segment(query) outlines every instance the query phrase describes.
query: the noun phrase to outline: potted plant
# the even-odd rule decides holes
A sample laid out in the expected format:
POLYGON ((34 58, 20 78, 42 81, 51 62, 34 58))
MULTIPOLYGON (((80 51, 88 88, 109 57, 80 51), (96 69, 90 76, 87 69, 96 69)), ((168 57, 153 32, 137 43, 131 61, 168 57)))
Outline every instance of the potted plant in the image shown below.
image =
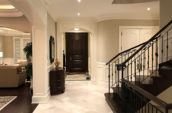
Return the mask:
POLYGON ((30 81, 32 77, 32 42, 28 43, 27 44, 24 48, 23 51, 25 52, 27 61, 28 62, 25 68, 26 68, 26 70, 27 80, 30 81))

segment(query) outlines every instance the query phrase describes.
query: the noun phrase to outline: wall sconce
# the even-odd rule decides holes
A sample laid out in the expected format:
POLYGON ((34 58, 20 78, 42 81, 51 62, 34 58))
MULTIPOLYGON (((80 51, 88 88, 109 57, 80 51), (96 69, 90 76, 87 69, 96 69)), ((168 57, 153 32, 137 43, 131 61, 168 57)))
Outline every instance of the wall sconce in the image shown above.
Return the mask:
POLYGON ((76 31, 79 31, 80 30, 79 27, 74 27, 75 32, 76 31))
POLYGON ((0 52, 0 58, 3 58, 3 52, 0 52))
POLYGON ((1 58, 3 58, 3 52, 0 52, 0 61, 0 65, 3 65, 3 60, 2 62, 1 58))

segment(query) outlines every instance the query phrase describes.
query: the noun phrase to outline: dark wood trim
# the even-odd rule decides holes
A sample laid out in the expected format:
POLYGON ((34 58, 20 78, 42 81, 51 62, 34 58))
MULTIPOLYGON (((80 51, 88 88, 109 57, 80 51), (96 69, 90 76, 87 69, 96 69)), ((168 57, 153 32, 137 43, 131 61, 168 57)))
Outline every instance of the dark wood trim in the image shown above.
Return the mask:
POLYGON ((123 51, 119 53, 114 57, 106 63, 106 65, 110 64, 112 61, 122 54, 127 52, 140 46, 144 45, 146 42, 144 42, 142 43, 137 45, 133 47, 123 51))
POLYGON ((35 110, 38 105, 39 104, 32 104, 32 94, 30 88, 30 86, 28 85, 23 85, 17 88, 0 88, 0 96, 17 96, 17 98, 4 108, 0 111, 0 113, 31 113, 35 110))

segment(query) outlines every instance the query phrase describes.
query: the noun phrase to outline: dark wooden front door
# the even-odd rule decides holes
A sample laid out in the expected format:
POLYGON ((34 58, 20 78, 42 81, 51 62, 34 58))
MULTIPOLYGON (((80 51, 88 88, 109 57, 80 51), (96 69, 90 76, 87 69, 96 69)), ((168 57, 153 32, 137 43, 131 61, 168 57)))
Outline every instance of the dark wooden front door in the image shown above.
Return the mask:
POLYGON ((66 71, 69 72, 88 72, 88 33, 66 33, 66 71))

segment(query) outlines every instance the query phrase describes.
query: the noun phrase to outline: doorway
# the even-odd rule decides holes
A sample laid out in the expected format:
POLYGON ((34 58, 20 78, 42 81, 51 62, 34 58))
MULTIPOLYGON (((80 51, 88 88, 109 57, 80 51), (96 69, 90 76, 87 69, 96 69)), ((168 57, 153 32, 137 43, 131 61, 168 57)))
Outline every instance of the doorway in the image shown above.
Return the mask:
POLYGON ((83 32, 81 33, 75 33, 67 32, 66 34, 65 32, 66 42, 66 72, 69 73, 88 73, 88 33, 83 32))

